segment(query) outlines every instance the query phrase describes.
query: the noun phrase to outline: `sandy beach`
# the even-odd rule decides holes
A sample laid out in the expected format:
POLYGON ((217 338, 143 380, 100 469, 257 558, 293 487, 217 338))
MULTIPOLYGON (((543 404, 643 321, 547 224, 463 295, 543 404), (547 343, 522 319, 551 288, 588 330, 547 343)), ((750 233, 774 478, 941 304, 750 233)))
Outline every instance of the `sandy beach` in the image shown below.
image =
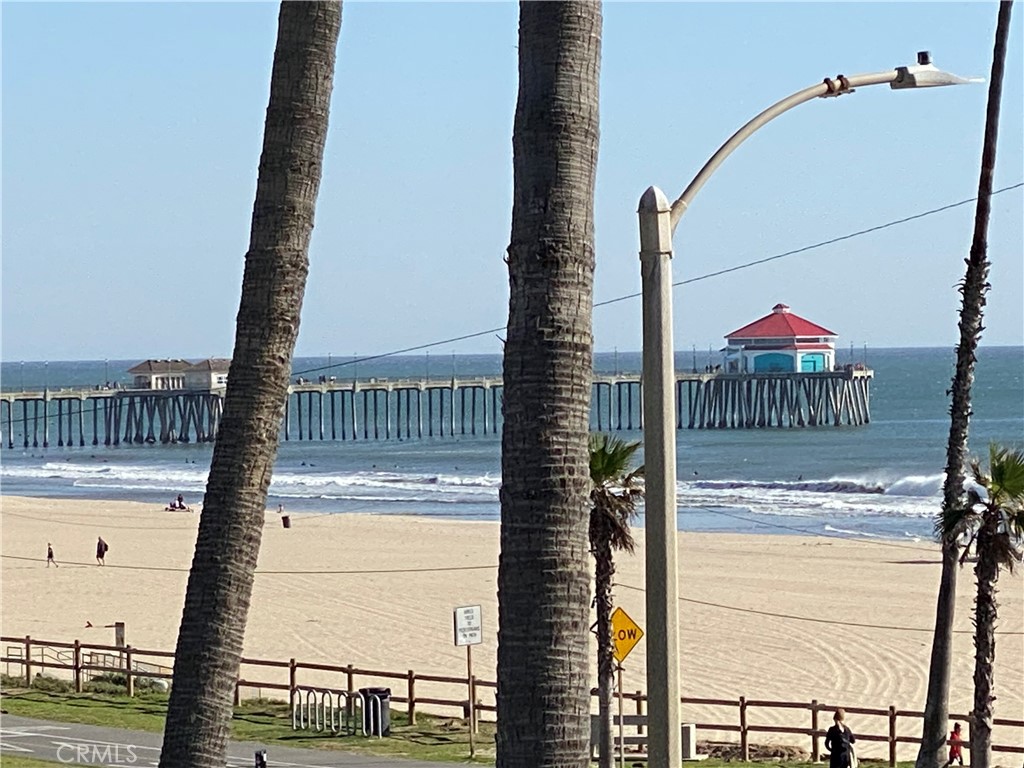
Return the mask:
MULTIPOLYGON (((939 563, 934 543, 855 541, 821 537, 679 534, 682 683, 684 696, 826 702, 850 706, 920 710, 924 703, 939 563)), ((474 649, 475 674, 493 681, 497 623, 496 585, 498 524, 409 517, 357 515, 295 515, 288 530, 272 512, 267 517, 246 640, 246 656, 444 675, 465 675, 465 651, 452 645, 452 609, 480 603, 484 618, 484 643, 474 649)), ((134 502, 96 502, 2 497, 2 635, 110 644, 113 621, 125 621, 127 642, 136 647, 173 650, 199 516, 134 502), (95 564, 95 541, 100 534, 110 545, 105 568, 95 564), (46 542, 52 542, 59 569, 45 567, 46 542)), ((996 717, 1024 719, 1024 580, 1019 572, 1001 577, 996 673, 996 717)), ((968 712, 972 695, 973 647, 971 637, 974 582, 969 566, 960 572, 951 712, 968 712)), ((616 602, 644 627, 643 538, 639 530, 637 555, 620 557, 616 602)), ((645 647, 642 641, 625 662, 625 690, 645 689, 645 647)), ((684 718, 733 722, 735 710, 687 707, 684 718)), ((793 716, 773 710, 757 714, 757 723, 793 722, 793 716)), ((864 756, 883 755, 884 744, 865 745, 864 756)), ((868 730, 881 733, 885 726, 874 721, 868 730)), ((782 740, 804 744, 800 737, 778 737, 782 740)))

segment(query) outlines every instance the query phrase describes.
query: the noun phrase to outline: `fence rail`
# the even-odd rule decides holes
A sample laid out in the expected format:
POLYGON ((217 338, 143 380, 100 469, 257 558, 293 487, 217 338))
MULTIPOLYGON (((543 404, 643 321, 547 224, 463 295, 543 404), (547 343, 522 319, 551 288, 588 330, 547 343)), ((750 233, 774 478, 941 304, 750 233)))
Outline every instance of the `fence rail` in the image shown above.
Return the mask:
MULTIPOLYGON (((736 713, 718 722, 687 717, 699 730, 738 734, 743 761, 750 758, 750 735, 760 733, 799 736, 809 740, 812 761, 821 759, 820 741, 825 735, 819 715, 843 706, 846 713, 884 719, 884 727, 875 731, 868 725, 857 728, 857 740, 888 744, 888 765, 896 766, 898 745, 919 745, 921 738, 900 733, 919 726, 923 713, 915 710, 902 710, 892 705, 885 708, 848 706, 841 703, 777 701, 761 699, 681 697, 681 705, 730 709, 736 713), (752 715, 779 710, 806 715, 805 724, 774 725, 751 721, 752 715)), ((415 725, 418 706, 427 705, 460 710, 464 719, 470 716, 469 702, 488 690, 492 702, 475 701, 475 712, 496 712, 493 697, 497 682, 468 677, 369 669, 313 662, 288 661, 242 657, 241 666, 287 671, 287 681, 238 677, 235 689, 235 702, 240 703, 242 689, 287 691, 293 713, 297 696, 309 688, 334 689, 352 696, 358 691, 357 679, 402 681, 405 689, 392 696, 392 702, 407 704, 410 723, 415 725), (301 671, 328 673, 342 676, 345 685, 331 686, 298 682, 301 671), (447 686, 446 695, 423 695, 417 692, 417 682, 447 686)), ((76 640, 70 643, 23 637, 0 636, 0 642, 14 644, 5 648, 0 663, 19 666, 27 683, 32 682, 33 672, 50 669, 71 671, 77 692, 83 691, 83 672, 124 674, 127 695, 134 695, 136 678, 170 679, 169 668, 140 661, 139 657, 171 659, 173 652, 85 643, 76 640), (111 665, 92 663, 98 659, 111 665)), ((994 718, 993 752, 1024 754, 1024 720, 994 718)), ((621 694, 639 717, 645 715, 647 696, 640 690, 621 694)), ((961 720, 970 725, 969 715, 951 712, 950 719, 961 720)), ((638 725, 637 732, 643 734, 644 725, 638 725)), ((963 745, 969 749, 969 739, 963 745)))

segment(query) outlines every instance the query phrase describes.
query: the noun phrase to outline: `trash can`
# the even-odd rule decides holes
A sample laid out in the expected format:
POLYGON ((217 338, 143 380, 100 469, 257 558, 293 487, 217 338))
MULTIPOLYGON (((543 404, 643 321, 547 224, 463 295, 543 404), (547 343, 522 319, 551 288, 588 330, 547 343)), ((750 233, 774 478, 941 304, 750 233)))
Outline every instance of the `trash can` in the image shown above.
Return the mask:
POLYGON ((290 515, 283 515, 281 518, 283 527, 287 529, 290 528, 290 515))
POLYGON ((390 708, 391 688, 384 688, 371 687, 358 689, 363 701, 362 711, 364 731, 369 735, 384 736, 390 736, 390 708))

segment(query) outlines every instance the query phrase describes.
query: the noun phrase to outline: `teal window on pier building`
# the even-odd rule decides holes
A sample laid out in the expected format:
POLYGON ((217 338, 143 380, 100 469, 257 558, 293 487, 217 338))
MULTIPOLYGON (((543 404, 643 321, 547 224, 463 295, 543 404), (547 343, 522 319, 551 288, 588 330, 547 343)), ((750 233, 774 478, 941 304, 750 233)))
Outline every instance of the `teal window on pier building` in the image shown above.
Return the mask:
POLYGON ((804 354, 801 359, 801 364, 800 368, 801 372, 819 372, 825 370, 825 356, 820 353, 814 353, 810 354, 804 354))
POLYGON ((791 355, 779 353, 761 354, 754 358, 754 372, 783 373, 794 372, 795 368, 795 363, 794 359, 791 355))

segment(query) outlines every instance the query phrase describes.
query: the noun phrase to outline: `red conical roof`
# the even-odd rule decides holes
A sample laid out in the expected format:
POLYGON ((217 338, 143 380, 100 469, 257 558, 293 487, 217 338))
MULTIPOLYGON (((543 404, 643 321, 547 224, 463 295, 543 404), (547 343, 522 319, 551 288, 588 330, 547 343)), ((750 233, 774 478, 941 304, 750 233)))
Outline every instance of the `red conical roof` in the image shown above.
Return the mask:
POLYGON ((726 335, 726 340, 737 337, 744 338, 772 338, 838 336, 834 332, 791 313, 789 306, 781 303, 774 306, 771 313, 726 335))

